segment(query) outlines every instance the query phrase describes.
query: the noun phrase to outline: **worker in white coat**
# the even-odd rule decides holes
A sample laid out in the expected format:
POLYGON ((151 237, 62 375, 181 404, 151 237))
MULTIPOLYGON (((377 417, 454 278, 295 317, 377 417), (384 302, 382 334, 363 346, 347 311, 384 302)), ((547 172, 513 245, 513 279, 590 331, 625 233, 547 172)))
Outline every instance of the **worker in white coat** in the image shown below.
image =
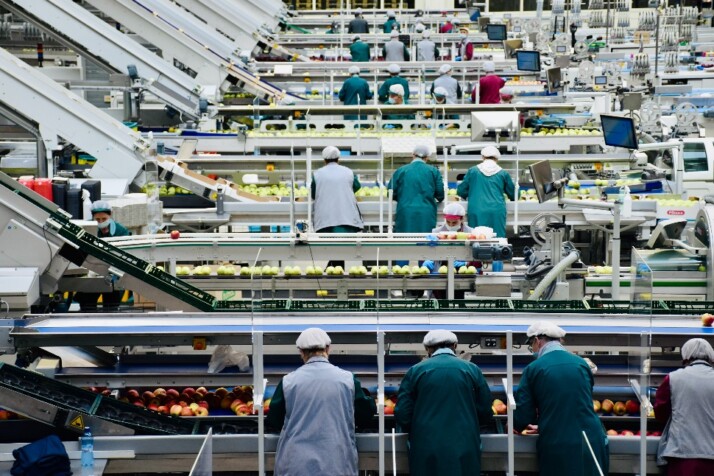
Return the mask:
POLYGON ((358 379, 350 372, 340 369, 328 361, 331 339, 323 329, 309 328, 302 332, 296 342, 304 365, 284 377, 278 385, 270 403, 270 411, 265 422, 269 427, 281 431, 276 452, 274 476, 358 476, 358 455, 355 436, 355 426, 369 424, 376 411, 374 400, 365 394, 358 379))
POLYGON ((431 34, 430 30, 426 30, 422 32, 422 40, 417 43, 417 61, 423 62, 426 61, 435 61, 438 56, 439 58, 439 53, 438 49, 435 44, 430 38, 431 34))
POLYGON ((452 68, 449 64, 445 64, 440 67, 439 71, 440 75, 432 84, 430 92, 433 94, 436 88, 441 87, 447 91, 446 100, 446 104, 456 104, 458 100, 460 100, 462 96, 462 91, 457 80, 451 76, 452 72, 452 68))

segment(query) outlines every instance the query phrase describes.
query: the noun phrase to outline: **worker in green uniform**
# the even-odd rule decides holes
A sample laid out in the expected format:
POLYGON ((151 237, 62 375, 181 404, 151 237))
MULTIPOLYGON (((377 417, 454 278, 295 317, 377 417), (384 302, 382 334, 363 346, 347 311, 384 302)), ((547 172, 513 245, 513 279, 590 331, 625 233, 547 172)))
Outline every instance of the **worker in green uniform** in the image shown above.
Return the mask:
MULTIPOLYGON (((360 70, 358 66, 354 65, 349 68, 350 78, 344 82, 338 94, 339 99, 346 105, 363 105, 367 104, 367 100, 373 98, 373 94, 369 87, 369 83, 364 79, 360 77, 360 70)), ((357 120, 358 115, 345 115, 343 119, 350 120, 357 120)), ((367 115, 361 115, 361 120, 367 120, 367 115)))
MULTIPOLYGON (((103 200, 99 200, 92 203, 91 210, 93 220, 97 222, 98 226, 97 237, 102 238, 127 236, 132 235, 130 231, 112 218, 112 210, 109 203, 103 200)), ((101 293, 83 292, 77 292, 74 296, 74 300, 79 303, 81 312, 97 312, 97 305, 100 295, 102 298, 102 309, 106 312, 113 312, 118 310, 122 298, 124 294, 124 290, 116 290, 114 291, 101 293)))
POLYGON ((433 330, 426 335, 423 342, 427 352, 428 358, 408 370, 400 385, 394 414, 398 425, 409 434, 409 467, 411 476, 476 476, 480 474, 481 458, 480 427, 493 421, 491 392, 479 367, 472 363, 456 357, 457 336, 451 332, 444 330, 433 330))
POLYGON ((388 19, 383 25, 383 33, 388 34, 395 30, 400 30, 400 25, 396 18, 396 13, 391 10, 387 12, 388 19))
POLYGON ((370 61, 370 48, 368 44, 361 41, 360 35, 353 35, 353 42, 350 46, 350 53, 352 62, 366 62, 370 61))
POLYGON ((396 84, 401 85, 404 89, 404 104, 408 104, 410 93, 408 81, 400 76, 401 69, 398 64, 389 64, 388 70, 390 77, 378 88, 378 100, 382 103, 388 103, 390 87, 396 84))
POLYGON ((504 194, 512 201, 515 197, 514 183, 509 174, 499 166, 497 162, 500 157, 500 151, 495 146, 488 146, 481 150, 482 161, 479 165, 470 168, 457 188, 457 194, 461 197, 468 200, 468 223, 470 227, 484 226, 492 228, 498 237, 506 238, 506 206, 504 194))
POLYGON ((584 359, 567 351, 561 343, 566 331, 551 322, 541 321, 529 327, 527 331, 528 343, 537 360, 529 364, 523 371, 515 397, 514 428, 518 431, 528 428, 538 431, 537 451, 540 476, 576 475, 595 476, 600 475, 588 447, 588 442, 603 473, 607 476, 609 467, 609 454, 608 441, 603 426, 593 408, 592 393, 594 378, 590 367, 584 359), (583 431, 589 441, 585 442, 583 431))
POLYGON ((437 168, 426 163, 431 153, 429 145, 417 145, 414 149, 412 162, 397 169, 394 173, 388 187, 393 190, 393 200, 397 201, 394 230, 398 233, 430 233, 436 225, 437 211, 437 203, 444 200, 444 185, 442 176, 437 168))

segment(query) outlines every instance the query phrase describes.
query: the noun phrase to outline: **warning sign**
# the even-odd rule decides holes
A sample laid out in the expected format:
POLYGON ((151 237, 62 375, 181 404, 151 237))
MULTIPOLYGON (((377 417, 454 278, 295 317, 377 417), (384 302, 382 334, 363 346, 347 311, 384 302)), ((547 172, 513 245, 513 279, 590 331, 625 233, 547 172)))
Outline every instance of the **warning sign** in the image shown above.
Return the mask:
POLYGON ((75 428, 82 430, 84 430, 85 426, 84 424, 82 415, 77 415, 70 423, 70 427, 75 428))

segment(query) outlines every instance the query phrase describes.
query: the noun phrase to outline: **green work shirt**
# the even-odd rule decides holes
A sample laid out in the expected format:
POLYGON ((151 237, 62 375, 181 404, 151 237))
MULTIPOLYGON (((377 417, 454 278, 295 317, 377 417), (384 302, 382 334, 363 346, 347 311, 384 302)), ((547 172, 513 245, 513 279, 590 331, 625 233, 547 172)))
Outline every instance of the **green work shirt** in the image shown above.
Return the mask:
POLYGON ((378 100, 382 103, 386 103, 389 97, 389 88, 393 85, 397 84, 401 85, 404 89, 404 104, 408 104, 409 96, 410 94, 408 81, 400 76, 391 76, 379 87, 378 92, 378 100))
POLYGON ((355 41, 350 47, 351 62, 366 62, 370 61, 370 48, 368 44, 361 41, 355 41))
POLYGON ((471 167, 457 188, 457 194, 461 197, 468 200, 468 223, 470 227, 484 226, 492 228, 498 237, 506 238, 506 219, 507 213, 504 193, 510 200, 514 200, 514 184, 508 172, 502 170, 491 176, 486 176, 476 167, 471 167))
POLYGON ((400 26, 397 20, 393 18, 389 18, 383 25, 383 32, 388 34, 392 32, 392 30, 397 29, 397 31, 400 27, 400 26))
POLYGON ((426 164, 423 160, 415 159, 409 164, 401 167, 396 170, 389 184, 389 188, 393 190, 393 198, 397 203, 394 231, 400 233, 430 233, 436 225, 437 211, 437 203, 444 200, 444 186, 442 176, 436 167, 426 164))
POLYGON ((595 476, 599 474, 593 462, 582 432, 586 434, 604 474, 608 474, 609 464, 608 442, 603 426, 593 408, 592 390, 594 379, 588 364, 581 358, 553 343, 558 349, 544 353, 524 369, 515 395, 516 405, 514 416, 514 428, 520 432, 529 424, 537 424, 539 431, 537 447, 540 476, 582 475, 595 476))
POLYGON ((482 372, 475 364, 459 359, 450 350, 439 350, 430 358, 410 368, 407 372, 400 385, 395 413, 396 420, 401 429, 409 433, 409 467, 411 476, 476 476, 480 474, 481 452, 480 426, 493 422, 492 396, 482 372))

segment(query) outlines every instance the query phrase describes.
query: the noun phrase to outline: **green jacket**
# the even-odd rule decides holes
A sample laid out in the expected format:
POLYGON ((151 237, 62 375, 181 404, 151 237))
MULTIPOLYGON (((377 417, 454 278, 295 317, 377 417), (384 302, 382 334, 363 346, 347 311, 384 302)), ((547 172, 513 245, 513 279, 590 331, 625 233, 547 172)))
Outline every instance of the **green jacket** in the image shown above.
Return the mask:
POLYGON ((379 87, 378 92, 378 100, 382 103, 386 103, 389 97, 389 89, 392 85, 399 84, 403 86, 405 94, 404 95, 404 104, 408 104, 409 97, 410 93, 409 88, 409 84, 407 80, 399 76, 391 76, 379 87))
POLYGON ((593 462, 582 432, 586 433, 604 474, 608 474, 609 464, 608 441, 603 427, 593 408, 592 399, 593 375, 587 363, 581 358, 567 351, 558 343, 551 343, 552 348, 546 347, 539 358, 524 368, 515 397, 517 406, 514 415, 514 428, 520 432, 529 424, 537 424, 539 429, 537 446, 540 476, 578 475, 595 476, 599 474, 593 462))
POLYGON ((370 61, 370 48, 368 44, 364 42, 360 41, 355 41, 350 46, 350 53, 352 58, 351 61, 354 62, 366 62, 370 61))
POLYGON ((388 186, 393 190, 393 199, 398 202, 395 217, 394 231, 400 233, 430 233, 436 225, 437 213, 437 203, 444 200, 444 186, 442 176, 436 167, 426 164, 423 160, 415 159, 409 164, 401 167, 396 170, 388 186))
POLYGON ((130 236, 131 233, 126 227, 115 221, 110 225, 110 227, 106 229, 106 233, 99 229, 98 232, 98 238, 115 237, 130 236))
POLYGON ((448 351, 442 350, 408 370, 400 385, 395 413, 396 420, 401 429, 409 433, 409 466, 411 476, 476 476, 480 474, 481 452, 480 426, 491 422, 493 418, 491 393, 482 372, 475 364, 460 359, 448 351))
POLYGON ((508 172, 502 170, 491 176, 485 176, 476 165, 470 168, 457 189, 457 194, 461 197, 468 200, 468 223, 470 227, 485 226, 493 228, 498 237, 506 238, 506 219, 507 213, 505 199, 502 195, 506 194, 510 200, 514 200, 514 184, 508 172))
POLYGON ((397 20, 393 18, 389 18, 383 25, 383 29, 384 33, 391 33, 393 29, 399 29, 400 26, 397 20))

